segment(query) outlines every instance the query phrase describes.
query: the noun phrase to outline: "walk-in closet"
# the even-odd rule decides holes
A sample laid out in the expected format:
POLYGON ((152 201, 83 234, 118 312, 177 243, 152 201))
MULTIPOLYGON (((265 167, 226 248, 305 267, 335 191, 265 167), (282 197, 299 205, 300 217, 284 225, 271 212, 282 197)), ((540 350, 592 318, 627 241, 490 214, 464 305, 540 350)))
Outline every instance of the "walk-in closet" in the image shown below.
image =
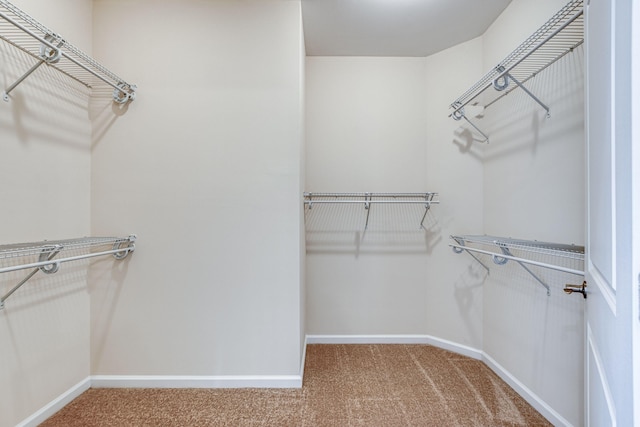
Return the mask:
POLYGON ((0 427, 89 424, 88 411, 106 424, 211 425, 495 425, 640 426, 640 35, 640 5, 633 1, 575 0, 244 0, 0 0, 0 177, 3 182, 0 251, 0 427), (130 416, 132 401, 146 408, 130 416), (108 411, 122 415, 108 422, 108 411))

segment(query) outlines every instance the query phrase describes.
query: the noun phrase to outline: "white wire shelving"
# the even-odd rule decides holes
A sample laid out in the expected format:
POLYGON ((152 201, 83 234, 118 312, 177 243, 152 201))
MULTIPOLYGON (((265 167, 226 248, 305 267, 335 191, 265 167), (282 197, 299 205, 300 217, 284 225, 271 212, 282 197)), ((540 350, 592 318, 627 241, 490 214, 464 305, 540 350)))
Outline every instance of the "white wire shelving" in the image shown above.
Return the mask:
POLYGON ((376 204, 385 205, 393 204, 420 205, 424 206, 424 210, 420 222, 420 228, 423 228, 426 216, 432 205, 440 203, 436 198, 438 194, 433 192, 417 193, 375 193, 371 192, 349 193, 318 193, 304 192, 304 204, 307 209, 312 209, 314 205, 327 204, 346 204, 350 205, 357 204, 362 204, 366 212, 365 224, 364 229, 368 228, 370 214, 372 210, 372 206, 376 204))
POLYGON ((48 274, 56 273, 62 263, 107 255, 111 255, 118 260, 126 258, 128 254, 135 250, 136 235, 130 235, 126 237, 86 237, 74 239, 45 241, 29 243, 23 243, 4 245, 0 245, 0 263, 7 266, 0 267, 0 273, 5 273, 28 269, 32 269, 21 281, 0 297, 0 309, 4 308, 6 300, 39 271, 48 274))
POLYGON ((54 32, 20 9, 7 0, 0 0, 0 38, 6 42, 31 56, 35 61, 32 67, 28 70, 12 84, 5 89, 2 95, 5 101, 9 101, 11 92, 30 75, 36 70, 43 65, 53 68, 76 81, 93 90, 106 88, 112 90, 114 103, 124 104, 135 99, 136 93, 136 85, 129 83, 68 42, 60 35, 54 32))
POLYGON ((489 272, 489 268, 483 261, 479 255, 489 255, 496 265, 503 265, 510 261, 516 262, 542 285, 550 296, 550 287, 532 270, 528 266, 536 266, 563 272, 579 276, 584 276, 584 250, 583 246, 507 238, 487 235, 454 235, 450 238, 456 243, 449 244, 455 253, 467 252, 489 272), (553 263, 539 260, 543 258, 558 261, 553 263), (575 268, 576 264, 580 268, 575 268))
POLYGON ((572 0, 567 4, 504 59, 460 96, 449 106, 453 110, 449 115, 455 120, 465 120, 484 137, 484 142, 488 142, 489 137, 465 115, 465 106, 479 104, 487 108, 514 90, 519 87, 545 110, 550 118, 550 108, 523 85, 545 69, 581 45, 584 41, 584 29, 583 0, 572 0), (496 90, 487 92, 492 87, 496 90))

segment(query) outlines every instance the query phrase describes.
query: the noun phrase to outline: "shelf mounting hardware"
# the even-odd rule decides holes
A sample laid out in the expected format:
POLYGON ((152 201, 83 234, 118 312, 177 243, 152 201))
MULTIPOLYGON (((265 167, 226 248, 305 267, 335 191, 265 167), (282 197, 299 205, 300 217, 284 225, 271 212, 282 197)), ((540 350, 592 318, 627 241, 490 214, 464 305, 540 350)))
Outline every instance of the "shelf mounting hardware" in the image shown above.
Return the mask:
POLYGON ((365 193, 365 198, 364 207, 367 212, 365 226, 365 230, 369 229, 368 228, 370 211, 371 211, 371 194, 369 193, 365 193))
POLYGON ((421 229, 424 229, 424 222, 426 218, 427 214, 429 210, 434 197, 437 193, 425 193, 425 211, 421 219, 420 226, 421 229))

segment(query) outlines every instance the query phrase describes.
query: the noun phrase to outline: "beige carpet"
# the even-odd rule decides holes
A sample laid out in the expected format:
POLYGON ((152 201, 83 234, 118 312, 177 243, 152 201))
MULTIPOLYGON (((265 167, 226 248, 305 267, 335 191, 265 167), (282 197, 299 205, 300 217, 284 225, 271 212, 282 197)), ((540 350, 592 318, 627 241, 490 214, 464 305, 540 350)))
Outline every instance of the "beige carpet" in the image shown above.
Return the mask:
POLYGON ((90 389, 44 423, 44 427, 107 426, 343 426, 551 426, 547 421, 481 362, 427 345, 308 345, 303 389, 90 389))

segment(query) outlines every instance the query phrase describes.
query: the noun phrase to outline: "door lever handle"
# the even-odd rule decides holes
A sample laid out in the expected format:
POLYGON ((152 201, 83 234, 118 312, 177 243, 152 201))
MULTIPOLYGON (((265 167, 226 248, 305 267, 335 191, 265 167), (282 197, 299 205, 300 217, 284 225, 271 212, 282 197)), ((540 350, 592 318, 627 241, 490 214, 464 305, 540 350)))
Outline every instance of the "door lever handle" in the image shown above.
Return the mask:
POLYGON ((566 284, 564 288, 564 293, 571 294, 575 292, 580 293, 582 294, 584 299, 588 298, 587 297, 586 287, 587 285, 586 281, 583 281, 582 285, 566 284))

